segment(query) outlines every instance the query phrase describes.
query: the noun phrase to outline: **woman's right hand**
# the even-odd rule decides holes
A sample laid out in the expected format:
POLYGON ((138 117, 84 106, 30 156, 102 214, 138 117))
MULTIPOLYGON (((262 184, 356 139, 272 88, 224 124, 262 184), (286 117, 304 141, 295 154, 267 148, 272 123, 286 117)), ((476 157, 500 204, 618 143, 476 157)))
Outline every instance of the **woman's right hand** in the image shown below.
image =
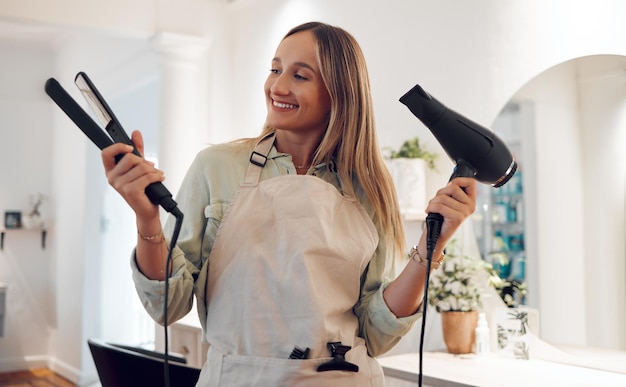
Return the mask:
MULTIPOLYGON (((155 182, 162 182, 164 178, 163 172, 155 168, 154 163, 148 161, 132 153, 133 147, 129 145, 121 143, 116 143, 102 150, 101 155, 103 164, 108 182, 124 199, 130 206, 135 213, 138 220, 153 220, 159 218, 159 207, 151 202, 145 193, 145 190, 148 185, 155 182), (115 157, 123 153, 123 156, 117 164, 115 160, 115 157)), ((133 131, 131 135, 131 139, 142 156, 145 149, 142 136, 139 131, 133 131)))

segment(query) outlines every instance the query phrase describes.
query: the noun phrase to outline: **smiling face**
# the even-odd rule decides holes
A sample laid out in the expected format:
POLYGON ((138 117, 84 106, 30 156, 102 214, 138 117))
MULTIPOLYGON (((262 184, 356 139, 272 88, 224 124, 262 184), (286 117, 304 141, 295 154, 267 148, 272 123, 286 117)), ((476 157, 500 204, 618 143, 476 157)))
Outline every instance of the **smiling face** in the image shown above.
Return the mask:
POLYGON ((265 83, 265 92, 268 112, 266 121, 266 125, 277 129, 320 136, 324 133, 328 124, 330 109, 330 97, 322 79, 316 56, 316 39, 311 31, 302 31, 287 37, 281 42, 272 61, 271 71, 265 83))

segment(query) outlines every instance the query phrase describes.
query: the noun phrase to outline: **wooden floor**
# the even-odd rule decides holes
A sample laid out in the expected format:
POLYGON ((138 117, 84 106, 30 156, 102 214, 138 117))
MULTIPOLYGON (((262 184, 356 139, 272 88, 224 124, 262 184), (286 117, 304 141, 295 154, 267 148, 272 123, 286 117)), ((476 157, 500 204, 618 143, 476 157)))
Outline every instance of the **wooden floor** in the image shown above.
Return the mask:
POLYGON ((32 369, 34 370, 29 370, 4 373, 0 373, 0 386, 5 387, 76 387, 76 385, 47 369, 32 369))
MULTIPOLYGON (((34 369, 34 370, 5 373, 0 373, 0 387, 76 387, 76 385, 47 369, 34 369)), ((419 385, 417 383, 404 381, 389 377, 385 377, 388 387, 415 387, 419 385)), ((100 386, 99 383, 93 386, 100 386)))

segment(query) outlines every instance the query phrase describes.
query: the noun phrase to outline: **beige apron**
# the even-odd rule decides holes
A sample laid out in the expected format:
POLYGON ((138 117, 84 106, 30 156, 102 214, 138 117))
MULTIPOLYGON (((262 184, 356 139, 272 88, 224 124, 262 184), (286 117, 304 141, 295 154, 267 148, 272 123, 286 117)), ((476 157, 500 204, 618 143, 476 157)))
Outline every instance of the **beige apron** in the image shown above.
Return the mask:
POLYGON ((261 386, 385 386, 382 370, 378 363, 368 355, 363 339, 358 337, 358 320, 352 310, 360 295, 360 279, 379 242, 376 229, 362 206, 355 199, 344 196, 332 185, 315 176, 305 175, 281 176, 258 182, 261 170, 274 140, 274 136, 268 136, 255 148, 245 181, 238 190, 220 225, 211 254, 206 295, 208 309, 206 338, 211 346, 197 386, 261 386), (318 365, 331 360, 327 342, 340 342, 353 348, 345 354, 345 360, 359 366, 359 372, 337 371, 316 372, 318 365), (309 359, 288 359, 295 346, 310 349, 309 359))

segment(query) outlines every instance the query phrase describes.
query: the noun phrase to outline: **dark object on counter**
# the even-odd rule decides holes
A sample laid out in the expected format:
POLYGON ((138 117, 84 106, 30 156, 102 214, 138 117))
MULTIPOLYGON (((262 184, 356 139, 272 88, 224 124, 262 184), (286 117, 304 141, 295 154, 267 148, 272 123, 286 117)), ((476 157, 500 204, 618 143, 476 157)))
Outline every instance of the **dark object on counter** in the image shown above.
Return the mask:
MULTIPOLYGON (((102 387, 130 387, 143 386, 160 387, 165 386, 163 375, 164 361, 164 353, 128 346, 108 343, 100 340, 89 339, 88 343, 98 374, 102 387)), ((186 365, 186 358, 168 355, 170 372, 169 374, 174 386, 181 387, 194 387, 199 379, 200 369, 186 365)))

